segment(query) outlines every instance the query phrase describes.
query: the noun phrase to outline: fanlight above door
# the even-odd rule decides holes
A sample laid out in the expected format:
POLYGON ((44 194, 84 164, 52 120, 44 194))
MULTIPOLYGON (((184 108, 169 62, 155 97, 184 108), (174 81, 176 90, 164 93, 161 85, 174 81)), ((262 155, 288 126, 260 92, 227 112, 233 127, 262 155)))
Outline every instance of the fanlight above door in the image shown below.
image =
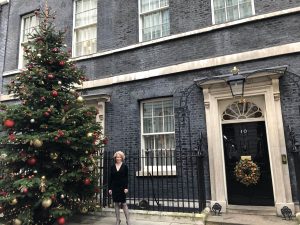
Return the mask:
POLYGON ((228 106, 222 114, 222 119, 223 121, 234 120, 246 119, 255 118, 262 118, 264 117, 261 108, 260 108, 255 104, 251 102, 243 101, 236 101, 228 106))

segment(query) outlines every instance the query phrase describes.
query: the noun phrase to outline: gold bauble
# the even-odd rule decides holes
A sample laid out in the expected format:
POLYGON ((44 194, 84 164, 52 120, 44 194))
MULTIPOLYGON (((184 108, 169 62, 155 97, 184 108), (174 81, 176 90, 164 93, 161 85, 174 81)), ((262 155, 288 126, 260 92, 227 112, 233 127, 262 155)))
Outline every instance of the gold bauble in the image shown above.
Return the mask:
POLYGON ((82 206, 84 207, 81 207, 80 212, 83 213, 87 213, 88 212, 88 208, 86 206, 82 206))
POLYGON ((95 166, 91 165, 89 167, 88 165, 88 169, 90 172, 94 171, 94 167, 95 166))
POLYGON ((43 208, 47 208, 51 206, 52 202, 53 201, 49 198, 46 198, 42 200, 42 204, 43 208))
POLYGON ((16 205, 18 202, 19 201, 15 198, 12 200, 11 201, 9 204, 12 205, 16 205))
POLYGON ((93 135, 92 131, 91 133, 90 131, 88 134, 87 132, 87 137, 92 137, 93 135))
POLYGON ((51 152, 50 154, 50 158, 54 160, 56 160, 58 158, 58 154, 55 152, 51 152))
POLYGON ((33 142, 32 141, 34 147, 39 148, 43 145, 43 141, 38 139, 34 139, 33 142))
POLYGON ((18 219, 14 219, 13 221, 13 225, 21 225, 22 223, 22 221, 18 219))
POLYGON ((82 103, 84 100, 82 96, 79 96, 76 100, 77 102, 82 103))

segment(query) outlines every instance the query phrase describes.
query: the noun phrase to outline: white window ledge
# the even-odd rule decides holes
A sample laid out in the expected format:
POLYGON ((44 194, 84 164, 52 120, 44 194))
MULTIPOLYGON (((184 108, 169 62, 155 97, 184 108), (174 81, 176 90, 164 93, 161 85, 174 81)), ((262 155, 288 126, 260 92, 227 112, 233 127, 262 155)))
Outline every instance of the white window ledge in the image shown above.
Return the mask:
POLYGON ((146 177, 157 176, 155 177, 160 176, 175 176, 177 175, 176 170, 172 169, 174 170, 166 171, 157 171, 150 169, 152 170, 146 171, 148 170, 140 171, 136 171, 136 176, 141 177, 146 177))
POLYGON ((0 5, 3 5, 9 3, 9 0, 0 0, 0 5))

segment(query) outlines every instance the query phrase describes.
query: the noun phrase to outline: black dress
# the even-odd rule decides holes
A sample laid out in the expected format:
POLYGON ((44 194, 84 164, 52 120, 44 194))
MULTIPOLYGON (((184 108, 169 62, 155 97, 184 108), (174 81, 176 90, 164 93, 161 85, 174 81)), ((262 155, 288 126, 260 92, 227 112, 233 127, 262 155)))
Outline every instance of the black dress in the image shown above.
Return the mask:
POLYGON ((124 193, 124 189, 128 189, 128 167, 123 162, 118 172, 115 165, 115 164, 111 166, 111 170, 109 184, 109 190, 113 190, 112 191, 113 202, 117 202, 124 203, 126 202, 126 194, 124 193))

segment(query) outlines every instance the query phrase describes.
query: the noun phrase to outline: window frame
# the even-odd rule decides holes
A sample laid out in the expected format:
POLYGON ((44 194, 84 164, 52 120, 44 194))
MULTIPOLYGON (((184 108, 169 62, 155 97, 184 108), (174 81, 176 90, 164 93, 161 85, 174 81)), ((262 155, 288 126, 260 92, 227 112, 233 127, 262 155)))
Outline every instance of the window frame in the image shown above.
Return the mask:
MULTIPOLYGON (((214 1, 216 0, 211 0, 211 4, 212 18, 212 24, 215 25, 216 23, 215 18, 215 12, 214 1)), ((249 17, 240 18, 240 10, 238 10, 239 16, 239 18, 235 20, 227 21, 227 7, 225 7, 225 12, 226 20, 224 22, 218 23, 217 24, 222 24, 231 22, 247 18, 249 17)), ((252 15, 250 16, 254 16, 255 15, 255 11, 254 0, 249 0, 251 1, 251 5, 252 15)), ((225 5, 226 4, 226 0, 222 0, 225 1, 225 5)), ((239 1, 241 0, 237 0, 239 1)), ((238 5, 239 7, 239 4, 238 5)))
MULTIPOLYGON (((84 1, 82 0, 74 0, 73 3, 73 22, 72 41, 72 57, 80 57, 97 53, 97 40, 98 42, 97 33, 98 15, 98 0, 95 0, 94 1, 96 1, 96 18, 97 18, 95 23, 92 23, 76 27, 76 3, 79 1, 84 1), (92 27, 95 26, 96 31, 95 46, 95 50, 88 54, 78 55, 76 49, 77 42, 77 38, 76 31, 81 29, 86 28, 92 27)), ((93 1, 93 0, 89 0, 92 1, 93 1)), ((92 10, 91 8, 90 10, 92 10)), ((91 40, 90 38, 89 40, 91 40)))
MULTIPOLYGON (((137 176, 149 176, 148 172, 151 172, 152 177, 153 176, 175 176, 176 174, 176 158, 175 154, 176 148, 175 127, 175 117, 174 106, 174 102, 172 97, 161 97, 163 98, 159 98, 144 100, 140 102, 140 109, 141 131, 141 146, 140 153, 142 157, 145 157, 145 145, 144 136, 152 136, 164 134, 173 134, 174 136, 174 147, 171 149, 164 149, 173 151, 173 158, 174 162, 170 165, 146 165, 146 161, 145 158, 141 160, 141 171, 137 172, 137 176), (174 131, 168 132, 158 132, 144 133, 144 120, 143 105, 146 103, 150 103, 167 101, 168 100, 172 101, 173 105, 173 119, 174 131)), ((153 115, 152 113, 152 117, 153 119, 153 115)))
MULTIPOLYGON (((158 39, 170 35, 170 12, 169 10, 170 6, 169 0, 168 0, 168 4, 169 5, 165 6, 152 10, 150 10, 146 12, 142 12, 141 3, 142 0, 138 0, 138 4, 139 22, 139 42, 150 41, 158 39), (162 12, 166 10, 168 10, 169 12, 169 32, 168 35, 162 35, 162 29, 160 30, 161 34, 161 36, 157 38, 152 38, 148 40, 144 40, 143 35, 143 16, 148 15, 155 14, 153 13, 162 12)), ((160 15, 161 17, 161 14, 160 15)))
POLYGON ((32 29, 38 27, 39 23, 38 18, 34 13, 35 12, 33 12, 21 16, 21 20, 20 35, 19 47, 18 64, 18 69, 22 69, 25 65, 24 54, 23 45, 27 43, 28 43, 28 39, 27 41, 23 41, 25 34, 24 36, 25 24, 25 19, 29 18, 30 17, 35 17, 37 22, 35 26, 32 26, 28 29, 32 29))

